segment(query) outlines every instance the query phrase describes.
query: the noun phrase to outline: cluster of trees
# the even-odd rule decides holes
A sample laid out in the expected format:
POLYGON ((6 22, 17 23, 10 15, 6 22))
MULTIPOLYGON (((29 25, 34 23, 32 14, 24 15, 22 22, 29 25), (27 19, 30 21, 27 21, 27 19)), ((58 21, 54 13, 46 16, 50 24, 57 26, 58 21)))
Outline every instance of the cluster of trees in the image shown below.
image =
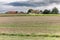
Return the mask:
MULTIPOLYGON (((49 10, 45 9, 44 11, 40 10, 41 13, 44 14, 58 14, 59 12, 59 10, 55 7, 51 10, 49 10)), ((31 13, 32 9, 29 9, 27 13, 27 14, 31 13)))

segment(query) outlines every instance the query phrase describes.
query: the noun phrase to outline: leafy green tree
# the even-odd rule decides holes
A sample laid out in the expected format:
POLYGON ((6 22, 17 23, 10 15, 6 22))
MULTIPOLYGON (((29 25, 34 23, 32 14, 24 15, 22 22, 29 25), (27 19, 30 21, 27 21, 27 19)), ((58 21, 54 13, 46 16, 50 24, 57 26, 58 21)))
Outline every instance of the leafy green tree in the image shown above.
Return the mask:
POLYGON ((51 14, 58 14, 59 12, 59 11, 55 6, 52 10, 51 14))
POLYGON ((43 14, 50 14, 50 10, 45 9, 43 12, 43 14))
POLYGON ((32 10, 33 12, 33 9, 29 9, 27 12, 27 14, 31 13, 32 10))

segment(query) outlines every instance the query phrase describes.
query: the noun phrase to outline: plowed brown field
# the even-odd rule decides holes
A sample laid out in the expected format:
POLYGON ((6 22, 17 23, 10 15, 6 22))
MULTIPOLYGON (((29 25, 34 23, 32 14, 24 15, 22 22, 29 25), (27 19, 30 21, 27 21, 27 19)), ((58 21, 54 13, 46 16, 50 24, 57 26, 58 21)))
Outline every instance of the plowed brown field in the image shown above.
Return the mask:
POLYGON ((0 33, 27 33, 25 34, 30 33, 28 34, 32 33, 41 34, 41 33, 45 34, 43 33, 50 34, 60 34, 60 17, 58 16, 22 16, 18 17, 0 17, 0 33))

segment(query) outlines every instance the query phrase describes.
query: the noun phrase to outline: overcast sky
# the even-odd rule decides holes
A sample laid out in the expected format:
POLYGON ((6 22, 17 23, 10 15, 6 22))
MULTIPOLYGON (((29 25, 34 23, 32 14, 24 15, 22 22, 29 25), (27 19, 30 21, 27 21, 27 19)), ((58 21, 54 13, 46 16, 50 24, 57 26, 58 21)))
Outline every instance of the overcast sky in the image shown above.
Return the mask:
POLYGON ((46 9, 50 9, 50 11, 53 7, 57 7, 60 11, 60 0, 0 0, 0 12, 4 12, 13 10, 20 11, 24 11, 24 12, 31 8, 34 9, 42 10, 46 9))

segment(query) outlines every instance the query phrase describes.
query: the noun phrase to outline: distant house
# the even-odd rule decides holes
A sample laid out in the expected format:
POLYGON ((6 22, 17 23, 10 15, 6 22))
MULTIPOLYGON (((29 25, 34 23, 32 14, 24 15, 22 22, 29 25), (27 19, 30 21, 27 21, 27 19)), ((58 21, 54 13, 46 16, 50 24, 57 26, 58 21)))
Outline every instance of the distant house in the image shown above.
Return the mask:
POLYGON ((6 12, 6 14, 17 14, 19 12, 17 11, 10 11, 6 12))
POLYGON ((17 13, 20 14, 25 14, 25 13, 21 11, 22 12, 17 13))
POLYGON ((35 10, 31 9, 33 10, 28 14, 39 14, 41 12, 39 10, 35 10))
POLYGON ((30 12, 34 14, 39 14, 41 12, 38 10, 34 10, 30 12))

